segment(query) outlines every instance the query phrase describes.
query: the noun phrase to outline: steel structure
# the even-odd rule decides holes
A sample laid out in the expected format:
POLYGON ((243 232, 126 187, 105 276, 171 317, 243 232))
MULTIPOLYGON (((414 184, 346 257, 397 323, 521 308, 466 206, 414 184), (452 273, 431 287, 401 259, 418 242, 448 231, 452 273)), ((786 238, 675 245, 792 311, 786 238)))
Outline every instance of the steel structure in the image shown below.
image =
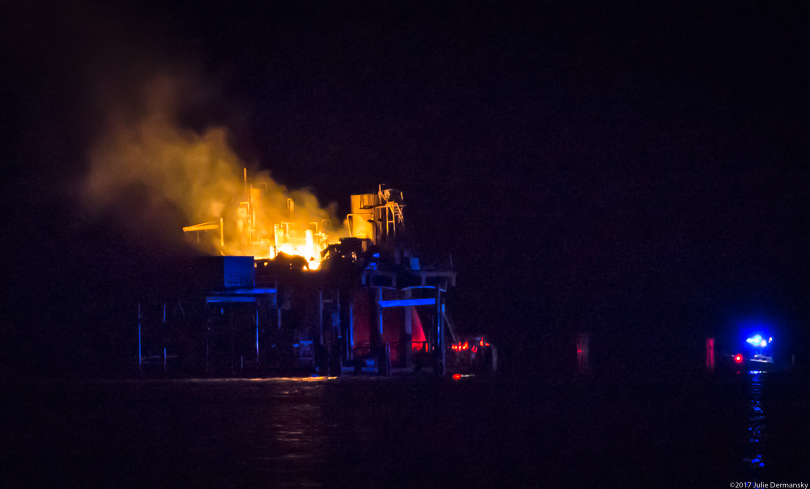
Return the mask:
MULTIPOLYGON (((324 230, 330 223, 273 222, 273 247, 269 256, 214 256, 199 260, 187 277, 188 290, 182 291, 176 307, 163 310, 163 318, 145 317, 142 311, 147 305, 138 305, 138 365, 141 373, 151 371, 217 375, 266 375, 298 369, 328 375, 368 373, 384 374, 430 370, 444 376, 448 366, 448 355, 460 351, 446 311, 447 295, 456 286, 456 272, 451 265, 421 261, 417 255, 405 220, 403 192, 379 186, 376 193, 352 195, 347 222, 349 236, 327 244, 324 230), (285 245, 301 239, 305 250, 320 249, 319 257, 284 253, 285 245)), ((257 231, 257 206, 262 193, 248 184, 245 174, 245 200, 236 207, 237 228, 245 243, 264 247, 270 242, 257 231)), ((226 246, 223 230, 230 224, 221 219, 183 228, 191 239, 200 241, 201 233, 214 233, 224 255, 226 246)), ((286 204, 288 215, 293 216, 295 204, 289 198, 286 204)), ((492 347, 480 337, 480 349, 492 347)), ((458 357, 449 363, 459 365, 458 357)))

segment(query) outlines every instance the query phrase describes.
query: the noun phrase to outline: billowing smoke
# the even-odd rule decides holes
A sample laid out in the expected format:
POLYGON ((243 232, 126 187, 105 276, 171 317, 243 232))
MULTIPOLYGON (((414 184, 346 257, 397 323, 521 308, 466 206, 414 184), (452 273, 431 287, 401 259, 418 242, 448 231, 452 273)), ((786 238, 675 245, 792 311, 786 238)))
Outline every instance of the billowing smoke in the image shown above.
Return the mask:
POLYGON ((31 198, 30 182, 37 182, 39 193, 30 205, 18 205, 23 234, 36 243, 54 243, 62 253, 65 239, 55 239, 58 226, 63 234, 99 241, 104 249, 107 242, 121 242, 149 252, 185 250, 188 242, 209 253, 270 255, 285 245, 284 251, 313 256, 319 254, 318 248, 332 237, 327 223, 339 223, 330 207, 323 208, 309 191, 291 191, 256 170, 269 167, 267 161, 243 161, 231 143, 231 136, 244 137, 239 108, 245 101, 230 99, 217 84, 216 66, 206 64, 203 52, 197 52, 183 36, 166 38, 163 28, 174 19, 168 11, 136 8, 127 2, 117 8, 90 1, 45 8, 35 2, 0 17, 0 44, 7 48, 0 53, 13 76, 10 118, 14 132, 6 131, 6 139, 15 143, 19 157, 12 162, 20 181, 4 182, 3 198, 15 203, 31 198), (183 228, 213 221, 202 232, 183 232, 183 228), (77 194, 81 210, 71 208, 77 194), (247 189, 242 168, 249 169, 247 189), (90 220, 76 217, 82 209, 90 220))
MULTIPOLYGON (((314 194, 306 190, 290 190, 273 180, 268 173, 250 174, 246 185, 243 169, 251 166, 240 160, 228 141, 228 130, 223 127, 210 127, 201 131, 185 128, 178 121, 181 102, 193 85, 183 78, 164 76, 146 83, 136 98, 140 102, 109 110, 105 128, 89 153, 89 169, 81 191, 82 201, 88 212, 108 214, 112 208, 116 218, 132 223, 179 234, 182 227, 203 223, 224 224, 222 228, 189 233, 191 240, 208 253, 241 254, 272 256, 278 244, 279 226, 288 226, 281 232, 283 238, 296 234, 302 248, 306 243, 305 230, 310 229, 309 243, 317 246, 332 239, 330 224, 339 222, 334 215, 334 207, 322 208, 314 194), (240 212, 240 204, 251 200, 250 209, 240 212), (139 196, 135 199, 129 198, 134 192, 139 196), (251 231, 247 238, 248 225, 251 231)), ((310 252, 296 251, 300 255, 313 255, 318 251, 314 248, 310 252)))

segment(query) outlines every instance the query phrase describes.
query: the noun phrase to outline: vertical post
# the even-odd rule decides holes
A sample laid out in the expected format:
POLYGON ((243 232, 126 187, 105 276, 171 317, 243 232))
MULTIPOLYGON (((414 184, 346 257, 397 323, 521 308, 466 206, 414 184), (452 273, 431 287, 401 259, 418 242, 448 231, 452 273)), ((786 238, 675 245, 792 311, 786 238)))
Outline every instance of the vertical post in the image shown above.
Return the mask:
POLYGON ((714 338, 706 338, 706 360, 705 358, 706 365, 706 369, 708 373, 713 373, 715 369, 715 342, 714 338))
POLYGON ((383 309, 380 304, 383 299, 383 291, 382 287, 377 287, 377 299, 376 303, 377 313, 377 328, 379 336, 380 344, 384 343, 383 342, 383 309))
POLYGON ((589 333, 585 332, 580 332, 577 337, 577 369, 579 373, 586 373, 589 369, 589 333))
POLYGON ((230 355, 229 360, 231 371, 232 376, 236 375, 235 374, 234 363, 234 305, 230 303, 229 316, 229 323, 230 345, 230 355))
MULTIPOLYGON (((405 368, 409 367, 412 362, 412 320, 413 306, 404 306, 405 319, 404 330, 401 342, 403 346, 400 350, 401 358, 401 366, 405 368)), ((412 290, 407 288, 404 292, 406 300, 412 298, 412 290)))
POLYGON ((326 373, 328 377, 328 354, 324 346, 324 327, 323 329, 324 317, 323 290, 319 287, 318 293, 319 307, 318 338, 318 348, 315 349, 315 354, 317 367, 317 371, 321 374, 326 373), (325 373, 322 367, 326 368, 325 373), (324 360, 326 360, 327 364, 324 364, 324 360))
MULTIPOLYGON (((408 335, 412 335, 412 306, 405 306, 405 333, 408 335)), ((405 295, 405 299, 407 300, 412 298, 412 289, 407 289, 404 291, 405 295)))
POLYGON ((282 321, 281 323, 282 318, 281 307, 282 306, 281 302, 282 296, 281 298, 278 282, 278 274, 275 277, 276 300, 277 316, 277 327, 280 332, 282 325, 282 321))
POLYGON ((143 359, 142 352, 142 316, 141 305, 142 304, 138 303, 138 364, 140 373, 142 374, 142 357, 143 359))
POLYGON ((162 331, 163 353, 163 368, 165 373, 167 369, 167 365, 166 342, 166 329, 165 331, 166 323, 166 304, 164 301, 163 306, 163 314, 162 331))
POLYGON ((324 341, 323 328, 323 291, 319 289, 319 325, 318 329, 320 346, 323 345, 324 341))
POLYGON ((437 284, 436 291, 436 351, 434 352, 435 356, 435 371, 436 375, 443 376, 445 375, 445 345, 444 330, 442 322, 441 291, 441 286, 437 284))
POLYGON ((340 299, 340 287, 336 291, 336 311, 334 315, 334 322, 331 329, 330 340, 330 370, 336 375, 340 375, 342 364, 342 355, 340 350, 342 346, 341 342, 342 338, 341 308, 340 299), (335 365, 331 365, 333 361, 335 365))
POLYGON ((444 316, 445 308, 443 302, 440 306, 440 319, 439 317, 441 331, 440 335, 441 341, 441 375, 444 376, 446 372, 446 328, 444 322, 441 320, 444 316))
POLYGON ((223 248, 224 246, 224 218, 220 218, 220 247, 223 248))
POLYGON ((259 370, 260 366, 260 342, 259 337, 260 339, 259 316, 259 306, 257 298, 256 307, 256 338, 255 342, 256 352, 256 369, 259 370))
POLYGON ((390 345, 387 343, 385 343, 385 375, 390 377, 391 373, 390 352, 390 345))
POLYGON ((354 339, 353 330, 353 298, 349 303, 349 321, 347 339, 347 360, 352 360, 353 358, 354 339))
MULTIPOLYGON (((341 338, 342 336, 341 313, 340 294, 340 290, 338 287, 336 296, 337 302, 337 324, 333 326, 337 329, 337 338, 341 338)), ((335 339, 333 335, 332 339, 334 344, 339 344, 335 339)), ((332 334, 334 335, 334 329, 332 334)))

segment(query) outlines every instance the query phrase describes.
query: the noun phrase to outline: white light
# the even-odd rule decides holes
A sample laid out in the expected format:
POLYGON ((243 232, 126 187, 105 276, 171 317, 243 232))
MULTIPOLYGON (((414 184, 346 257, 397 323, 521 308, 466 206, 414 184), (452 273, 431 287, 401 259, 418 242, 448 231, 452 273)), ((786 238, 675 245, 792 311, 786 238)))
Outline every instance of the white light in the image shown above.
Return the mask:
POLYGON ((765 347, 769 343, 764 340, 762 340, 762 343, 761 341, 760 346, 765 347))

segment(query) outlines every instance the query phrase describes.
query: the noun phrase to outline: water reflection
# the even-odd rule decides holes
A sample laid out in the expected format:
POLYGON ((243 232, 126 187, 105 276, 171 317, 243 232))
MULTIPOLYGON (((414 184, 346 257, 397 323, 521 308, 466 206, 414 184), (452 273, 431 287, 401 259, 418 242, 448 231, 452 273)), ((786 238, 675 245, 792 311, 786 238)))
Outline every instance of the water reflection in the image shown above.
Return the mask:
POLYGON ((753 470, 755 476, 760 474, 765 466, 764 447, 764 441, 766 434, 766 422, 767 418, 762 404, 764 383, 766 376, 766 372, 762 371, 750 371, 749 376, 747 390, 748 407, 747 440, 745 453, 746 455, 743 461, 747 468, 753 470))
POLYGON ((277 487, 296 486, 318 487, 323 485, 322 469, 326 461, 324 449, 328 443, 327 422, 323 411, 325 378, 300 378, 278 379, 267 380, 252 379, 252 382, 260 382, 269 389, 262 389, 262 401, 256 406, 255 419, 264 421, 256 424, 253 435, 256 445, 251 457, 245 461, 245 469, 256 474, 263 473, 268 476, 267 482, 277 487))

